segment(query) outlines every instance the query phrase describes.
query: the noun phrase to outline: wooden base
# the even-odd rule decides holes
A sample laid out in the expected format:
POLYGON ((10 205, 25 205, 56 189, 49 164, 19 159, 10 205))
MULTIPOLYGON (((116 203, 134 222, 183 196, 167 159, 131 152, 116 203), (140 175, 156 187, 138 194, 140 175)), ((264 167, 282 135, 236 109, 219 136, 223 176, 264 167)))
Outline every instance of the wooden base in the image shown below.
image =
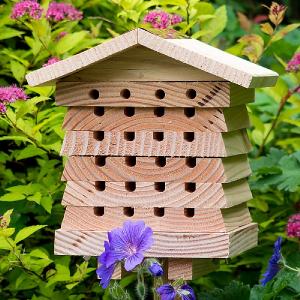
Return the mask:
MULTIPOLYGON (((154 232, 154 238, 155 242, 151 249, 144 255, 147 257, 189 258, 226 258, 234 256, 254 247, 257 245, 257 225, 252 223, 227 233, 182 233, 154 232)), ((105 240, 107 240, 107 232, 95 230, 89 231, 85 230, 66 230, 60 229, 55 231, 55 246, 54 251, 56 255, 78 255, 99 256, 103 251, 103 245, 105 240)))

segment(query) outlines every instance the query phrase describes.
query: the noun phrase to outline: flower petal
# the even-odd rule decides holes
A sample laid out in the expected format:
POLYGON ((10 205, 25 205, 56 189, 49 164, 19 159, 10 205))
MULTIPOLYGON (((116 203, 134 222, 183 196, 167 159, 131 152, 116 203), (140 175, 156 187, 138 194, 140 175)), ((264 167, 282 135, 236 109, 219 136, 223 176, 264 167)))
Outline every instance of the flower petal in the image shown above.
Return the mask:
POLYGON ((124 266, 126 271, 130 271, 132 270, 143 261, 144 257, 141 253, 137 253, 133 255, 127 258, 126 258, 124 266))

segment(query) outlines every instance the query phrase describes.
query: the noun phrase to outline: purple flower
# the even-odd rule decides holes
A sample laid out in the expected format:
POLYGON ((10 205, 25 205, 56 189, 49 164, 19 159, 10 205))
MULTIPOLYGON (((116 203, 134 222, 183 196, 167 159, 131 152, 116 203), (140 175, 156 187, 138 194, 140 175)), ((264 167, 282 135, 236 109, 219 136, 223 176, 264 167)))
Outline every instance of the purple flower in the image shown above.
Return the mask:
POLYGON ((24 0, 15 4, 12 11, 11 16, 12 19, 18 19, 24 16, 27 16, 34 19, 40 19, 42 14, 42 9, 39 3, 35 0, 24 0))
POLYGON ((6 106, 5 104, 0 102, 0 113, 2 114, 6 113, 6 109, 7 111, 6 106))
POLYGON ((181 22, 182 21, 182 17, 178 15, 173 15, 163 11, 159 11, 155 10, 157 11, 152 11, 147 14, 144 18, 144 22, 146 23, 150 23, 151 24, 153 28, 160 29, 165 29, 169 27, 171 25, 175 25, 181 22))
POLYGON ((128 271, 133 269, 143 261, 144 257, 143 253, 151 247, 153 243, 152 232, 151 228, 145 226, 145 223, 142 221, 133 222, 127 221, 123 223, 123 228, 119 228, 115 229, 108 233, 108 237, 111 248, 105 264, 109 265, 116 260, 119 261, 125 260, 124 268, 128 271))
POLYGON ((288 63, 286 69, 286 71, 291 72, 296 72, 300 70, 300 52, 296 53, 293 57, 288 63))
POLYGON ((0 87, 0 101, 6 103, 11 103, 16 101, 17 100, 25 100, 28 98, 23 89, 22 88, 18 88, 16 85, 11 85, 13 86, 5 87, 0 87))
POLYGON ((298 213, 291 216, 288 221, 287 228, 287 235, 290 237, 296 237, 300 238, 300 213, 298 213))
POLYGON ((75 8, 73 5, 66 3, 59 3, 54 1, 50 3, 47 11, 46 16, 47 19, 52 21, 57 22, 65 20, 70 20, 72 21, 77 20, 81 20, 83 16, 83 13, 75 8))
POLYGON ((109 243, 106 241, 105 240, 104 245, 105 250, 98 258, 98 267, 99 265, 101 266, 97 268, 96 272, 97 276, 101 279, 100 282, 102 288, 107 288, 107 287, 109 284, 114 271, 116 265, 116 261, 111 263, 112 264, 108 265, 106 264, 107 258, 111 249, 109 243))
POLYGON ((53 57, 49 58, 47 62, 44 64, 43 63, 43 67, 45 67, 53 64, 59 61, 60 61, 60 59, 56 57, 53 57))
POLYGON ((160 264, 156 262, 153 262, 149 267, 148 269, 152 275, 156 277, 161 276, 165 273, 164 272, 160 264))
POLYGON ((279 269, 280 271, 279 262, 281 258, 281 247, 282 239, 283 238, 279 237, 274 244, 274 248, 273 253, 269 261, 267 270, 266 271, 263 275, 263 279, 261 281, 262 286, 264 286, 271 280, 272 280, 279 271, 279 269))
POLYGON ((168 284, 165 284, 156 289, 157 293, 160 295, 161 299, 162 300, 173 300, 175 299, 177 295, 181 297, 182 300, 196 300, 196 298, 193 290, 189 285, 185 284, 176 290, 172 285, 168 284))

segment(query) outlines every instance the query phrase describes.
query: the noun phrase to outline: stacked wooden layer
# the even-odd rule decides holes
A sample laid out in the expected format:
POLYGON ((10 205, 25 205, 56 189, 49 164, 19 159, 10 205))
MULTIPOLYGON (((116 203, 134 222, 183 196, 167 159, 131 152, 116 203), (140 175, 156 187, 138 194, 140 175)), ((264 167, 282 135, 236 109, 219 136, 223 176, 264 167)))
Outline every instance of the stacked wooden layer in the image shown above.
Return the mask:
POLYGON ((257 227, 252 222, 246 203, 252 197, 247 181, 250 171, 246 154, 251 149, 246 132, 249 122, 245 103, 254 100, 254 90, 243 88, 228 82, 100 82, 86 83, 62 82, 58 84, 57 104, 70 106, 64 122, 66 133, 61 154, 68 157, 62 178, 67 184, 62 202, 67 206, 61 229, 56 231, 55 254, 80 255, 99 255, 103 249, 103 241, 107 239, 107 231, 120 226, 126 220, 142 220, 154 230, 155 244, 145 255, 168 258, 167 266, 169 279, 178 278, 178 270, 185 270, 185 280, 200 274, 197 270, 203 269, 203 258, 223 258, 233 256, 255 246, 257 241, 257 227))

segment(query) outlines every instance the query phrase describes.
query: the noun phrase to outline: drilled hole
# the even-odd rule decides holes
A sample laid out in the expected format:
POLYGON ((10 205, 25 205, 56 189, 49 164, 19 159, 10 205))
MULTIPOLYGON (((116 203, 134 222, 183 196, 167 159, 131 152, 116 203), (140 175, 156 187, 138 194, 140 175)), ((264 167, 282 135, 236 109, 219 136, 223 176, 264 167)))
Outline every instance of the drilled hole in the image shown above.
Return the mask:
POLYGON ((95 181, 95 186, 96 190, 100 191, 104 191, 105 189, 105 181, 97 181, 96 183, 95 181))
POLYGON ((166 157, 156 157, 155 160, 155 164, 160 167, 164 167, 166 164, 166 157))
POLYGON ((196 183, 190 182, 189 183, 185 183, 185 189, 186 191, 191 193, 195 191, 196 189, 196 183))
POLYGON ((99 98, 100 94, 100 93, 97 89, 93 89, 89 91, 89 96, 90 98, 95 100, 99 98))
POLYGON ((165 94, 164 90, 160 89, 159 89, 157 90, 156 90, 155 94, 156 98, 161 99, 165 98, 165 94))
POLYGON ((133 141, 135 138, 135 132, 124 132, 124 139, 128 141, 133 141))
POLYGON ((133 107, 127 107, 125 108, 124 109, 124 114, 125 116, 130 117, 134 116, 135 112, 135 108, 133 107))
POLYGON ((122 91, 121 89, 120 96, 123 97, 125 99, 129 99, 131 95, 131 93, 129 89, 123 89, 122 91))
POLYGON ((130 192, 132 192, 136 190, 136 182, 125 182, 125 189, 130 192))
POLYGON ((104 138, 104 131, 97 131, 93 133, 93 136, 95 140, 102 141, 104 138))
POLYGON ((154 115, 158 117, 160 117, 164 116, 165 112, 165 109, 162 107, 158 107, 154 109, 154 115))
POLYGON ((94 114, 98 116, 103 116, 105 112, 105 111, 104 107, 95 107, 94 110, 94 114))
POLYGON ((164 132, 153 132, 153 139, 159 141, 163 141, 164 137, 164 132))
POLYGON ((196 165, 196 158, 194 157, 190 157, 186 158, 186 165, 191 168, 194 168, 196 165))
POLYGON ((123 214, 129 217, 132 217, 134 214, 134 208, 132 207, 124 207, 123 210, 123 214))
POLYGON ((95 164, 100 167, 101 167, 105 166, 106 162, 106 157, 104 156, 96 156, 95 160, 95 164))
POLYGON ((195 136, 194 138, 194 132, 184 132, 184 139, 189 142, 195 141, 194 140, 195 136))
POLYGON ((125 157, 125 164, 128 166, 132 167, 136 165, 136 157, 132 156, 127 156, 129 157, 125 157))
POLYGON ((196 98, 197 94, 197 92, 193 89, 188 89, 186 92, 186 94, 187 98, 192 99, 196 98))
POLYGON ((154 185, 156 191, 160 192, 164 192, 165 190, 165 182, 155 182, 154 185))
POLYGON ((184 113, 186 117, 191 118, 195 115, 195 108, 184 108, 184 113))
POLYGON ((195 213, 195 212, 194 208, 184 208, 184 214, 185 216, 190 218, 194 217, 195 213))
POLYGON ((103 216, 104 214, 104 207, 94 207, 94 214, 97 216, 103 216))
POLYGON ((160 207, 154 207, 154 215, 158 217, 163 217, 165 213, 165 209, 160 207))

